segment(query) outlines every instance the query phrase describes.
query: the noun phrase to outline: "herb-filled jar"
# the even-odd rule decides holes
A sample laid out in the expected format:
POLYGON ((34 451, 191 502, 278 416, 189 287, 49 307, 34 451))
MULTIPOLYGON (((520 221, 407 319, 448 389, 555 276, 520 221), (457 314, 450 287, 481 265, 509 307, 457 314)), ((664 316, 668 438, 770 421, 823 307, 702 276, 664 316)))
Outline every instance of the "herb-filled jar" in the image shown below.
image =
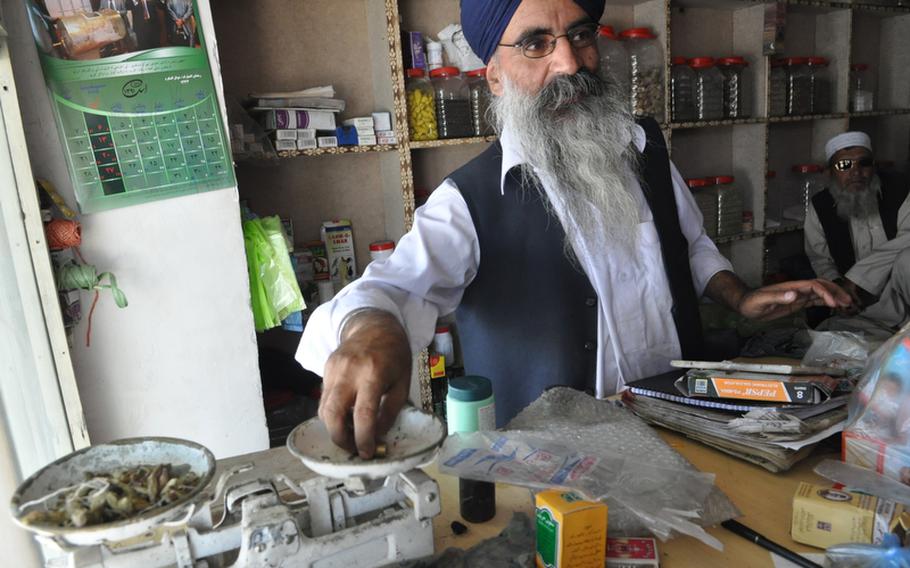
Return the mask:
POLYGON ((626 46, 629 58, 631 104, 633 113, 638 116, 650 116, 659 122, 664 122, 664 91, 663 76, 664 62, 663 53, 655 35, 647 28, 633 28, 623 31, 620 35, 626 46))
POLYGON ((407 69, 406 94, 408 123, 410 134, 410 140, 417 141, 436 140, 438 136, 435 101, 435 96, 432 84, 425 76, 424 69, 407 69))
POLYGON ((696 120, 695 88, 696 76, 695 70, 690 67, 684 57, 674 57, 672 61, 671 74, 671 119, 675 122, 687 122, 696 120))
POLYGON ((812 109, 811 75, 807 63, 807 58, 803 57, 792 57, 786 59, 787 71, 787 114, 793 116, 800 116, 810 114, 812 109))
POLYGON ((768 116, 784 116, 787 112, 787 70, 785 61, 779 59, 771 60, 770 66, 769 79, 769 103, 768 116))
POLYGON ((811 95, 811 114, 827 114, 832 112, 831 97, 832 82, 829 67, 829 60, 823 57, 809 57, 807 63, 810 75, 811 95))
POLYGON ((487 113, 490 103, 491 95, 486 78, 486 68, 479 68, 466 73, 468 88, 470 93, 472 124, 474 136, 485 136, 493 134, 493 128, 489 123, 487 117, 487 113))
POLYGON ((748 118, 751 114, 748 103, 748 89, 746 71, 748 64, 743 57, 736 56, 718 59, 717 64, 723 75, 724 79, 723 102, 725 118, 733 119, 748 118))
POLYGON ((597 41, 600 58, 600 68, 603 74, 612 78, 616 85, 618 90, 624 101, 628 102, 630 98, 629 85, 630 80, 629 59, 626 48, 614 31, 613 26, 600 26, 597 41))
POLYGON ((824 188, 822 177, 823 168, 816 164, 797 164, 792 167, 794 178, 788 201, 782 216, 787 220, 803 223, 813 196, 824 188))
POLYGON ((869 65, 864 63, 857 63, 850 66, 850 86, 849 95, 851 112, 865 112, 874 110, 874 78, 869 65))
POLYGON ((430 75, 435 95, 436 115, 439 138, 445 139, 471 137, 474 135, 469 87, 461 77, 457 67, 444 67, 432 71, 430 75))
POLYGON ((743 222, 743 198, 739 189, 735 184, 735 176, 717 176, 714 180, 715 184, 713 190, 717 200, 718 216, 718 224, 717 237, 725 237, 741 233, 743 222))
POLYGON ((709 57, 698 57, 690 60, 689 64, 696 72, 695 89, 696 120, 718 120, 723 118, 724 110, 723 100, 724 90, 724 78, 722 73, 715 65, 714 59, 709 57))
POLYGON ((685 180, 691 190, 697 206, 703 217, 703 226, 708 237, 713 238, 717 237, 718 217, 717 199, 712 190, 714 183, 714 178, 694 178, 685 180))

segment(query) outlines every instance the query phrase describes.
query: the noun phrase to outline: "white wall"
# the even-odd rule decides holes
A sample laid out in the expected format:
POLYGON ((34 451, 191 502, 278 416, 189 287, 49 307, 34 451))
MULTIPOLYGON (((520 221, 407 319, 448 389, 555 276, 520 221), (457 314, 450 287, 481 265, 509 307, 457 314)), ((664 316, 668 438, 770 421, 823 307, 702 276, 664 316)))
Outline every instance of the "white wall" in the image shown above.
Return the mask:
MULTIPOLYGON (((109 295, 104 294, 94 313, 91 348, 84 347, 85 319, 76 330, 73 361, 92 443, 130 436, 165 435, 188 438, 208 446, 218 458, 263 449, 268 445, 236 189, 229 189, 83 216, 83 254, 88 262, 115 273, 131 305, 123 310, 117 309, 109 295)), ((34 175, 51 180, 71 204, 75 203, 36 51, 25 15, 23 0, 1 0, 34 175)), ((215 49, 208 6, 202 12, 211 51, 215 49)), ((86 315, 92 298, 85 292, 82 299, 86 315)))
MULTIPOLYGON (((37 545, 29 533, 15 525, 8 514, 4 511, 0 516, 0 539, 3 543, 2 548, 3 564, 7 566, 25 567, 41 565, 41 559, 37 545)), ((12 449, 5 422, 0 418, 0 504, 8 504, 20 480, 17 475, 15 454, 12 449)))

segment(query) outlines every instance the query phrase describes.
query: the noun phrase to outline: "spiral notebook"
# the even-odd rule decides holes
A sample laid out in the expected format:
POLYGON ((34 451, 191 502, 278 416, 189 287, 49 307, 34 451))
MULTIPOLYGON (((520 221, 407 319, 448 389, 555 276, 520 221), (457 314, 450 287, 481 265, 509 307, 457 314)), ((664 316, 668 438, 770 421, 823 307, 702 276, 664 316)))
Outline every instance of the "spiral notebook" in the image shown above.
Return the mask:
POLYGON ((832 398, 825 402, 813 405, 782 405, 774 403, 757 403, 726 402, 717 400, 684 396, 674 384, 677 379, 685 374, 685 369, 676 369, 668 372, 629 383, 627 387, 632 394, 665 400, 686 405, 743 413, 758 409, 765 409, 772 408, 803 419, 823 413, 846 403, 846 396, 832 398))

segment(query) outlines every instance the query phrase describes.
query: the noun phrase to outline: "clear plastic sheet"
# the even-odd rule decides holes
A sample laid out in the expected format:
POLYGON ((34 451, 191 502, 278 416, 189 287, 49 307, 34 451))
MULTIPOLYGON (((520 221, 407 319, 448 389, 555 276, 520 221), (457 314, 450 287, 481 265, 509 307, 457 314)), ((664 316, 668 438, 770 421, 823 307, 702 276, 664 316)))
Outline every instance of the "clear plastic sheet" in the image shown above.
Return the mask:
POLYGON ((517 484, 537 489, 556 486, 575 488, 589 497, 605 499, 610 508, 609 536, 639 536, 648 532, 664 540, 678 534, 687 534, 720 549, 720 543, 701 528, 739 515, 737 509, 713 484, 713 475, 699 472, 657 436, 653 430, 628 410, 613 402, 600 401, 572 389, 554 387, 517 415, 505 430, 450 437, 443 447, 439 462, 442 472, 469 478, 517 484))
POLYGON ((848 406, 848 423, 844 433, 844 461, 875 471, 910 486, 910 324, 889 340, 870 358, 848 406))
POLYGON ((910 568, 910 549, 902 548, 896 535, 887 534, 881 545, 853 544, 846 544, 834 546, 827 549, 825 567, 830 568, 910 568))
POLYGON ((846 486, 851 490, 869 494, 894 502, 910 505, 910 487, 904 484, 873 471, 850 464, 830 459, 826 459, 819 463, 814 469, 816 473, 832 481, 846 486))
POLYGON ((875 340, 868 338, 861 334, 847 331, 809 331, 811 345, 801 361, 804 366, 828 366, 849 370, 861 368, 865 365, 870 353, 876 349, 881 343, 875 340))

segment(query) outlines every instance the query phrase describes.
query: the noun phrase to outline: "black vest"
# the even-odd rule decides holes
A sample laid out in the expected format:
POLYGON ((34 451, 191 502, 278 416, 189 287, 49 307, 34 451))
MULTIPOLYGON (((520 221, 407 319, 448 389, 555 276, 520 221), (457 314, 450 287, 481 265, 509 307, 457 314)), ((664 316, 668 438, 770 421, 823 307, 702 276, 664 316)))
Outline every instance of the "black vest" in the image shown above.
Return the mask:
MULTIPOLYGON (((841 276, 845 275, 856 262, 849 223, 838 215, 835 201, 828 188, 812 197, 812 203, 823 229, 830 253, 841 276)), ((902 176, 888 175, 879 173, 882 185, 879 200, 879 213, 887 239, 892 240, 897 234, 897 217, 899 209, 907 197, 910 187, 902 176)))
MULTIPOLYGON (((568 260, 563 252, 565 234, 559 220, 548 213, 537 189, 522 187, 518 167, 506 175, 504 195, 501 190, 502 149, 498 142, 450 176, 457 185, 468 206, 478 238, 481 264, 472 283, 468 286, 456 314, 466 373, 489 377, 493 382, 498 427, 504 424, 549 387, 559 385, 594 392, 597 360, 598 303, 596 294, 583 270, 568 260)), ((655 120, 640 121, 648 137, 642 160, 642 189, 653 215, 673 301, 672 313, 684 358, 699 358, 702 352, 701 322, 690 267, 687 241, 680 228, 665 141, 655 120)))

